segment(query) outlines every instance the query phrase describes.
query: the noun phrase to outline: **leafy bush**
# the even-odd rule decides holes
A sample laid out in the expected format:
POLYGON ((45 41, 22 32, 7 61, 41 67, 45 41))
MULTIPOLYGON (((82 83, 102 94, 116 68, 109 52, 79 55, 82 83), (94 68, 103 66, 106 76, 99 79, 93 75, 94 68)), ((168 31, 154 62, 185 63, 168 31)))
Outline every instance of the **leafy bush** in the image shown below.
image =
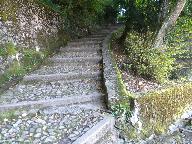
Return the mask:
POLYGON ((128 34, 126 40, 125 45, 125 49, 128 59, 128 63, 127 61, 126 65, 134 74, 139 75, 147 79, 154 80, 160 83, 164 82, 167 79, 174 67, 173 66, 175 59, 173 56, 174 55, 181 52, 179 48, 177 49, 169 47, 165 47, 156 49, 151 47, 153 38, 153 33, 149 33, 142 35, 133 31, 132 32, 128 34))
POLYGON ((24 66, 27 71, 30 70, 35 66, 41 63, 44 57, 44 54, 43 53, 30 50, 27 50, 23 52, 23 55, 22 62, 24 66))
POLYGON ((0 56, 5 57, 15 55, 17 52, 16 48, 13 43, 9 43, 11 42, 7 43, 3 45, 0 46, 0 56))
POLYGON ((26 72, 20 64, 19 62, 15 61, 14 61, 6 71, 1 75, 0 76, 0 92, 2 87, 3 89, 5 85, 6 87, 6 84, 9 84, 7 83, 13 80, 15 80, 23 76, 26 72))
POLYGON ((172 79, 183 80, 187 80, 190 76, 192 72, 192 68, 191 61, 190 61, 192 58, 192 45, 191 41, 192 37, 192 21, 191 17, 187 16, 184 16, 179 18, 176 24, 167 35, 166 37, 167 45, 171 47, 178 48, 180 48, 183 52, 179 54, 175 55, 175 58, 179 60, 176 64, 176 68, 172 73, 170 78, 172 79))
POLYGON ((7 84, 13 80, 17 80, 24 76, 26 73, 38 67, 43 61, 43 60, 45 57, 44 53, 28 49, 23 49, 15 47, 12 43, 8 43, 4 45, 3 45, 1 49, 0 50, 0 56, 4 57, 5 60, 5 62, 9 55, 10 56, 15 56, 18 52, 21 55, 19 59, 13 59, 13 61, 9 64, 8 65, 3 74, 0 75, 0 88, 4 87, 7 84))
POLYGON ((179 19, 176 24, 172 29, 167 35, 166 37, 167 43, 170 47, 175 47, 175 48, 179 47, 185 51, 182 55, 180 54, 175 57, 180 58, 192 58, 192 49, 189 48, 192 47, 192 44, 190 40, 192 39, 192 19, 189 17, 185 16, 180 18, 179 19))
POLYGON ((6 49, 2 46, 0 46, 0 56, 4 57, 6 54, 6 49))

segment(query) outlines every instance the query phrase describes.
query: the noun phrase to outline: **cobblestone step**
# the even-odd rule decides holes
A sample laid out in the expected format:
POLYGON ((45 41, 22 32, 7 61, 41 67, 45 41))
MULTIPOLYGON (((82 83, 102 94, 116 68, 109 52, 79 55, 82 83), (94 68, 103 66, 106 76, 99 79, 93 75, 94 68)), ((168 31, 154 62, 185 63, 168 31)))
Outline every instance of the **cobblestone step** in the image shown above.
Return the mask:
POLYGON ((103 34, 93 34, 88 37, 90 38, 105 38, 107 36, 103 34))
POLYGON ((86 65, 87 63, 88 65, 99 64, 101 62, 102 58, 103 57, 79 57, 75 58, 49 58, 49 61, 55 63, 82 63, 86 65))
POLYGON ((109 31, 103 31, 99 32, 92 35, 97 35, 95 36, 100 35, 105 36, 109 34, 109 31))
POLYGON ((91 78, 99 78, 101 76, 101 72, 100 71, 94 72, 80 72, 80 71, 76 73, 72 72, 70 72, 66 74, 62 73, 56 74, 43 74, 45 75, 41 74, 43 75, 37 74, 32 74, 28 75, 23 78, 24 81, 51 81, 66 80, 71 80, 91 78))
MULTIPOLYGON (((44 100, 48 100, 52 99, 53 100, 57 98, 62 98, 77 97, 77 96, 82 98, 87 96, 88 95, 96 94, 101 96, 103 91, 101 82, 99 80, 89 79, 85 79, 83 80, 63 81, 62 80, 58 81, 47 82, 43 81, 35 82, 31 81, 26 83, 27 82, 23 82, 16 86, 11 88, 4 93, 0 95, 0 101, 1 105, 5 104, 34 101, 44 100)), ((76 100, 74 98, 74 104, 76 100)), ((89 96, 92 97, 94 96, 89 96)))
POLYGON ((88 37, 86 38, 82 38, 73 40, 72 42, 80 42, 84 41, 82 42, 87 41, 96 41, 97 43, 97 41, 101 42, 103 40, 102 36, 100 39, 99 37, 93 38, 88 37))
POLYGON ((53 106, 59 106, 72 105, 76 105, 88 103, 91 104, 95 104, 99 103, 100 105, 100 107, 104 107, 104 97, 105 95, 100 93, 94 92, 92 94, 84 95, 70 96, 61 96, 64 98, 58 98, 42 100, 32 101, 25 101, 16 103, 12 103, 4 104, 0 105, 0 111, 9 110, 17 108, 23 108, 25 107, 30 108, 28 107, 34 108, 36 105, 36 107, 40 107, 53 106))
POLYGON ((101 70, 102 68, 102 66, 100 64, 87 66, 81 65, 74 65, 76 66, 70 65, 64 65, 66 64, 62 65, 61 64, 57 65, 49 65, 43 66, 39 69, 31 73, 32 74, 46 75, 47 74, 56 74, 54 73, 58 74, 63 73, 61 74, 73 73, 82 72, 80 73, 85 72, 85 73, 92 72, 97 72, 101 70))
POLYGON ((105 104, 106 96, 102 78, 102 66, 101 45, 106 36, 111 30, 104 28, 103 30, 86 38, 75 40, 67 45, 69 46, 60 49, 60 53, 48 59, 46 65, 24 77, 23 81, 0 95, 0 143, 14 143, 12 144, 29 143, 37 144, 41 143, 54 144, 60 143, 65 144, 116 144, 117 142, 114 136, 114 120, 112 117, 108 116, 105 104))
POLYGON ((63 52, 97 52, 101 51, 101 48, 97 47, 91 48, 93 47, 78 47, 72 48, 74 47, 69 48, 65 47, 67 48, 61 48, 60 51, 63 52))
POLYGON ((106 131, 110 131, 112 123, 111 118, 104 116, 105 113, 101 110, 96 110, 88 109, 76 106, 70 106, 66 107, 50 107, 39 109, 18 109, 10 111, 2 112, 0 114, 1 115, 0 122, 0 127, 1 131, 0 136, 0 142, 3 143, 24 143, 22 142, 29 143, 37 144, 42 143, 61 143, 65 144, 78 143, 79 139, 81 139, 82 135, 87 135, 85 142, 91 136, 94 141, 99 138, 97 135, 101 135, 101 132, 106 131), (89 133, 92 131, 94 134, 89 133))
POLYGON ((86 57, 99 57, 100 56, 101 58, 101 52, 95 52, 91 51, 91 52, 86 51, 83 51, 79 52, 61 52, 58 54, 52 57, 55 58, 71 58, 86 57))
POLYGON ((87 52, 94 52, 101 51, 101 47, 97 46, 93 46, 95 45, 91 46, 85 46, 73 47, 69 47, 61 48, 60 51, 63 52, 84 52, 82 51, 87 52))
POLYGON ((83 61, 75 62, 76 61, 72 62, 66 62, 68 63, 60 62, 50 62, 46 65, 49 66, 62 66, 66 67, 64 66, 69 67, 81 67, 85 66, 85 69, 87 67, 91 67, 97 65, 103 65, 101 64, 102 58, 99 62, 99 60, 96 62, 92 61, 94 62, 83 61))
POLYGON ((88 45, 98 45, 102 43, 101 41, 78 41, 80 42, 76 41, 78 42, 72 42, 68 43, 68 46, 75 46, 88 45))

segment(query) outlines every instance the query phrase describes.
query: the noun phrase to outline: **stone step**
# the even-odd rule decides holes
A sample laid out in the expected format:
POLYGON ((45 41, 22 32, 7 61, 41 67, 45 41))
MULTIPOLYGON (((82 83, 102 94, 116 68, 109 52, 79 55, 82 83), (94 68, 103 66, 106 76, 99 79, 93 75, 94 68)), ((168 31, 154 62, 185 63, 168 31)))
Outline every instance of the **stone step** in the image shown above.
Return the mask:
POLYGON ((105 33, 95 33, 91 35, 88 37, 95 38, 105 38, 107 34, 105 33))
POLYGON ((97 110, 87 109, 81 107, 73 106, 69 106, 67 107, 51 107, 31 109, 16 109, 11 111, 1 112, 0 125, 1 132, 0 141, 2 143, 31 143, 35 144, 44 143, 55 143, 72 144, 70 143, 79 144, 82 140, 81 144, 85 143, 89 143, 93 144, 104 134, 112 129, 113 122, 113 118, 104 116, 105 113, 101 110, 97 110), (5 113, 9 114, 11 115, 5 115, 5 113), (85 139, 83 142, 83 137, 85 139))
POLYGON ((72 62, 62 63, 64 62, 50 62, 46 65, 49 66, 62 66, 66 67, 64 66, 71 67, 89 67, 97 65, 101 65, 101 60, 99 61, 95 62, 97 61, 94 62, 93 60, 92 62, 86 61, 72 62))
POLYGON ((38 74, 32 74, 28 75, 23 78, 24 81, 50 81, 65 80, 71 80, 80 79, 93 78, 97 78, 101 77, 101 73, 102 74, 100 71, 94 72, 80 72, 81 71, 74 73, 75 72, 70 72, 66 74, 64 73, 54 74, 56 73, 52 74, 46 74, 42 75, 38 74))
POLYGON ((80 57, 76 58, 49 58, 49 61, 55 63, 79 63, 88 64, 89 62, 89 65, 97 64, 101 62, 102 61, 102 57, 80 57))
POLYGON ((103 31, 93 34, 96 35, 101 35, 105 36, 109 34, 111 31, 112 30, 105 30, 107 31, 103 31))
POLYGON ((94 52, 101 51, 101 47, 97 46, 99 47, 97 47, 93 45, 94 46, 83 46, 79 47, 81 46, 77 47, 70 47, 60 48, 60 51, 63 52, 84 52, 82 51, 87 52, 94 52))
POLYGON ((60 49, 61 52, 83 52, 81 51, 90 52, 94 52, 101 51, 101 47, 98 45, 84 45, 76 47, 71 47, 67 46, 65 47, 60 49))
POLYGON ((103 34, 93 34, 88 37, 93 38, 105 38, 107 36, 103 34))
POLYGON ((68 96, 61 96, 64 98, 59 98, 49 99, 33 101, 23 101, 15 103, 11 103, 5 104, 0 105, 0 111, 9 110, 19 108, 27 108, 31 107, 32 108, 37 107, 41 107, 41 108, 49 106, 58 106, 81 105, 86 103, 93 104, 98 104, 99 102, 100 107, 104 107, 104 99, 105 95, 101 93, 95 92, 91 93, 93 94, 84 95, 68 96))
POLYGON ((69 41, 68 46, 74 46, 87 45, 98 45, 102 43, 101 41, 78 41, 76 42, 70 42, 69 41))
POLYGON ((94 41, 99 42, 103 41, 103 38, 102 37, 98 37, 92 38, 88 37, 86 38, 82 38, 73 40, 72 42, 81 42, 94 41))
POLYGON ((74 65, 76 66, 70 65, 63 65, 59 64, 61 65, 50 66, 52 65, 41 66, 40 69, 36 70, 30 74, 34 74, 45 75, 53 74, 57 73, 55 74, 64 73, 62 74, 73 73, 71 72, 75 73, 80 72, 80 73, 84 72, 88 73, 89 72, 97 72, 101 70, 102 68, 102 66, 100 64, 88 66, 80 65, 74 65))
POLYGON ((87 51, 89 52, 85 51, 80 51, 82 52, 61 52, 54 56, 52 57, 55 58, 70 58, 85 57, 96 57, 101 56, 101 52, 99 52, 95 51, 97 52, 90 51, 92 52, 87 51))
POLYGON ((103 120, 99 122, 88 131, 82 136, 72 143, 75 144, 100 144, 100 142, 99 142, 103 137, 106 134, 113 131, 114 127, 114 119, 112 117, 106 116, 105 116, 103 120))
POLYGON ((97 33, 92 35, 87 38, 78 39, 68 44, 68 46, 60 49, 60 53, 47 60, 47 66, 43 66, 39 69, 24 77, 23 81, 1 94, 0 95, 0 143, 30 143, 37 144, 41 143, 82 144, 115 144, 117 143, 114 131, 114 118, 108 116, 106 106, 105 104, 106 96, 102 78, 102 58, 101 53, 102 43, 105 38, 112 30, 105 27, 97 33))
MULTIPOLYGON (((50 100, 54 101, 54 99, 58 99, 64 98, 68 99, 70 98, 75 101, 74 102, 74 103, 79 101, 74 99, 78 97, 83 99, 81 102, 87 100, 82 97, 88 98, 86 97, 91 97, 87 101, 91 100, 94 96, 98 98, 95 99, 101 98, 103 93, 102 84, 99 80, 89 79, 85 79, 83 80, 78 80, 64 81, 62 80, 49 82, 41 81, 34 82, 32 81, 28 82, 24 82, 24 81, 14 87, 10 88, 4 93, 0 95, 0 103, 1 105, 6 104, 16 103, 25 102, 46 100, 50 100)), ((69 104, 70 104, 74 101, 70 102, 69 100, 69 104)))

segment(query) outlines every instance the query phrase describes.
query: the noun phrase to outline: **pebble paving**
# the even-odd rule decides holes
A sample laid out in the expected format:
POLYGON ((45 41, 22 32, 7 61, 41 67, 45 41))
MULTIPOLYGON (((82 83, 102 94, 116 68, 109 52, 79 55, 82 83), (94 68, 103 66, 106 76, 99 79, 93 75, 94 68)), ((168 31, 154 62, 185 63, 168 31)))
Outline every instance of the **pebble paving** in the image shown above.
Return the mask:
MULTIPOLYGON (((99 106, 96 106, 96 104, 88 103, 64 106, 53 106, 50 102, 49 107, 33 106, 29 108, 17 108, 4 111, 0 109, 0 144, 18 144, 22 143, 33 144, 58 144, 56 143, 68 144, 72 143, 88 131, 99 122, 104 119, 105 114, 104 110, 105 106, 102 101, 98 100, 99 106), (92 105, 88 107, 82 105, 92 105)), ((0 95, 0 105, 9 104, 15 104, 21 102, 26 102, 68 97, 77 96, 82 96, 97 93, 103 95, 104 93, 101 78, 82 78, 80 77, 76 79, 62 80, 42 81, 44 80, 36 81, 22 81, 17 85, 8 89, 8 90, 0 95)), ((92 64, 87 61, 85 63, 73 62, 66 62, 68 63, 62 62, 59 63, 55 62, 50 63, 31 73, 29 76, 37 75, 68 74, 76 74, 84 72, 91 73, 101 71, 102 65, 96 63, 92 64)), ((84 38, 83 42, 74 42, 70 44, 65 48, 61 48, 62 52, 52 57, 55 58, 67 58, 71 59, 76 58, 91 58, 100 57, 102 61, 101 52, 97 50, 91 52, 85 50, 91 48, 93 49, 101 47, 95 35, 95 41, 87 38, 88 43, 84 38), (82 51, 75 52, 74 49, 82 49, 82 51), (69 51, 71 47, 73 50, 69 51)))
POLYGON ((87 44, 89 45, 85 45, 73 46, 66 46, 65 48, 61 48, 61 50, 63 50, 68 49, 66 50, 73 49, 81 49, 85 48, 94 49, 100 49, 100 46, 98 45, 91 45, 87 44))
POLYGON ((100 110, 95 111, 90 109, 86 109, 79 107, 59 107, 55 108, 51 107, 49 108, 39 109, 35 109, 27 111, 15 110, 10 118, 6 118, 0 119, 0 143, 20 144, 21 142, 37 144, 42 143, 71 143, 79 137, 85 133, 98 122, 103 119, 100 110))
POLYGON ((86 80, 76 80, 67 82, 65 81, 61 81, 45 82, 41 81, 35 82, 24 82, 20 84, 13 88, 11 88, 7 91, 4 94, 0 95, 0 102, 1 104, 10 103, 16 103, 24 101, 33 101, 46 99, 50 99, 68 97, 80 95, 87 95, 96 92, 100 93, 102 89, 100 81, 93 80, 89 79, 88 80, 84 79, 86 80))
POLYGON ((96 57, 102 55, 98 52, 69 52, 71 53, 65 52, 67 53, 60 53, 60 54, 53 57, 54 58, 66 58, 81 57, 96 57))
POLYGON ((72 73, 83 72, 96 72, 100 70, 101 70, 102 67, 98 64, 99 65, 87 66, 80 65, 78 66, 63 65, 51 66, 44 66, 37 70, 31 73, 32 74, 37 74, 41 75, 50 74, 61 73, 65 74, 70 73, 74 72, 72 73))

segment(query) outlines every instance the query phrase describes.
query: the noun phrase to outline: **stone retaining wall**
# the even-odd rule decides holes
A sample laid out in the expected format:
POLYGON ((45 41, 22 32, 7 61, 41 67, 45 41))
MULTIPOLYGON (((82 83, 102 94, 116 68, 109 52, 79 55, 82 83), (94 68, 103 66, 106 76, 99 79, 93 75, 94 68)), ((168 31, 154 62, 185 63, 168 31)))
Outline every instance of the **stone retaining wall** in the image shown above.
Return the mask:
POLYGON ((51 11, 37 0, 14 0, 16 1, 8 0, 2 0, 0 3, 1 4, 0 11, 0 41, 1 43, 5 43, 9 41, 13 43, 22 47, 26 47, 39 48, 45 47, 44 42, 42 41, 47 40, 51 37, 52 38, 58 39, 58 33, 60 26, 60 18, 57 14, 52 11, 51 11))
MULTIPOLYGON (((35 51, 40 51, 43 49, 50 49, 58 47, 62 42, 60 35, 60 29, 62 29, 62 20, 60 16, 41 3, 40 4, 40 0, 1 0, 0 3, 0 48, 6 47, 7 43, 11 43, 20 48, 29 48, 35 51)), ((4 57, 0 55, 0 68, 1 70, 0 75, 5 67, 5 63, 7 63, 7 59, 4 57)), ((14 56, 10 56, 13 57, 14 60, 14 56)))
POLYGON ((102 51, 103 59, 104 76, 104 79, 107 92, 108 96, 107 103, 108 101, 108 107, 110 110, 112 106, 117 102, 118 102, 119 98, 120 98, 118 90, 117 79, 117 73, 113 63, 113 59, 111 54, 109 46, 110 46, 110 41, 112 33, 105 38, 105 39, 103 43, 102 51))

